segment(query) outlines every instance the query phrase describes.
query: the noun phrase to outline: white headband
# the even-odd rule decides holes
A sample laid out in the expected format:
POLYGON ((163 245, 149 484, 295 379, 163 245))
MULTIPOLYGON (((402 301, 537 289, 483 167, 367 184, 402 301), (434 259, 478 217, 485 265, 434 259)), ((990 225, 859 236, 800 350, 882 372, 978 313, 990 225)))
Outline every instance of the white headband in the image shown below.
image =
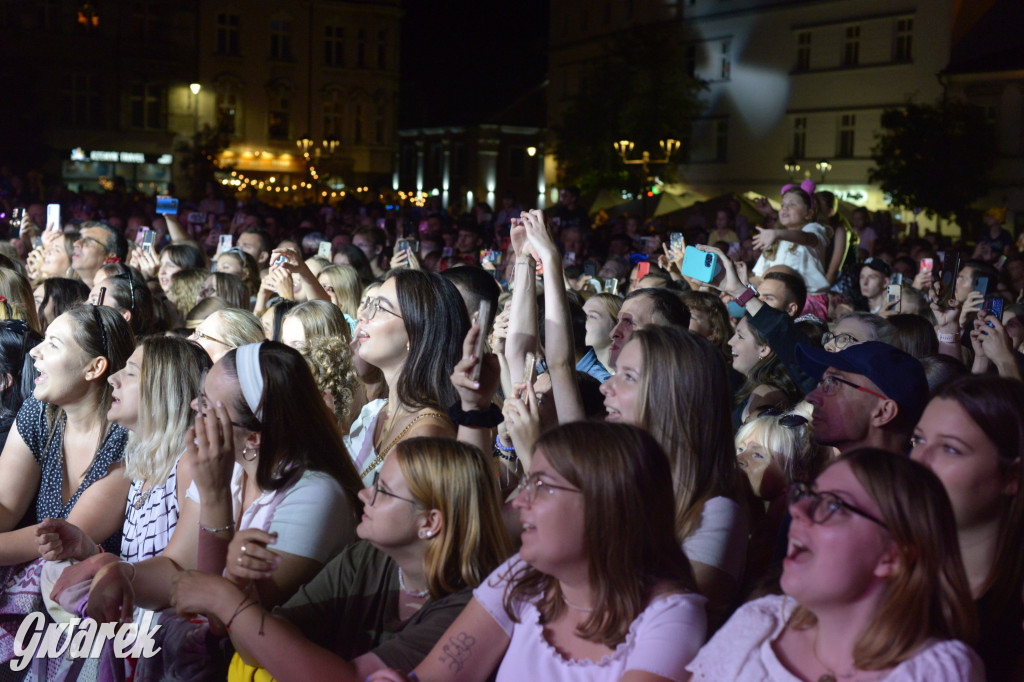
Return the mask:
POLYGON ((264 384, 259 362, 259 353, 262 342, 238 347, 236 353, 236 372, 246 403, 258 421, 262 421, 262 413, 261 402, 264 384))

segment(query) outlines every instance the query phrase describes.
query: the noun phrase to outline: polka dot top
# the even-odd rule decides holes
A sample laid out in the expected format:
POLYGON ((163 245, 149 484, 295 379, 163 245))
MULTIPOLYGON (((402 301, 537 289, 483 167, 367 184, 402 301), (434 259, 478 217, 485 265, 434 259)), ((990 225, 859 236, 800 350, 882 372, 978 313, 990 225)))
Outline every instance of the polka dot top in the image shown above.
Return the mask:
MULTIPOLYGON (((128 431, 115 423, 111 425, 80 486, 66 503, 62 503, 63 461, 63 442, 66 417, 56 424, 52 439, 50 435, 51 424, 46 420, 46 404, 29 395, 18 412, 16 423, 19 434, 28 446, 41 470, 40 488, 36 500, 36 524, 47 518, 67 519, 82 493, 93 483, 106 476, 111 466, 123 459, 128 431)), ((120 548, 120 531, 102 543, 105 550, 117 553, 120 548)))

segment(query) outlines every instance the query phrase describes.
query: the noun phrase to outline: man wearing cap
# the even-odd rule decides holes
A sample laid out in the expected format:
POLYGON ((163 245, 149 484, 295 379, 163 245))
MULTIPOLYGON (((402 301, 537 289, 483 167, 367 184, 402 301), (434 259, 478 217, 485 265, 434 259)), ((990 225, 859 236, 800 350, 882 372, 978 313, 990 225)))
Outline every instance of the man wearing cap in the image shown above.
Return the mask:
POLYGON ((882 258, 872 257, 865 261, 859 274, 859 283, 861 295, 866 299, 868 313, 879 314, 885 304, 887 288, 891 281, 892 269, 882 258))
POLYGON ((922 364, 912 356, 886 343, 871 341, 852 345, 837 353, 830 353, 819 348, 803 345, 797 346, 796 357, 802 368, 819 381, 818 385, 806 398, 813 406, 812 420, 817 443, 836 447, 841 454, 862 447, 876 447, 901 455, 908 454, 910 436, 928 400, 928 386, 922 364))

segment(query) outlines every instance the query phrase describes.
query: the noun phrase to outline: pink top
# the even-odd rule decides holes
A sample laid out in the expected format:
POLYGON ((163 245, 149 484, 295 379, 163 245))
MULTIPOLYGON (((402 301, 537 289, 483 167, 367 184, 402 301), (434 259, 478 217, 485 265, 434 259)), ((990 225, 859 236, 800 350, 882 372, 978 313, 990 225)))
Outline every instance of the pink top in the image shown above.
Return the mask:
POLYGON ((554 648, 546 639, 538 610, 532 602, 518 602, 516 610, 517 622, 512 621, 505 612, 503 602, 508 575, 527 567, 517 554, 493 572, 474 592, 474 597, 495 620, 511 640, 497 673, 496 682, 519 682, 523 680, 564 681, 618 681, 627 671, 638 670, 653 673, 672 680, 683 680, 688 676, 685 667, 698 651, 706 636, 705 599, 696 593, 672 594, 654 599, 632 623, 625 640, 600 661, 569 659, 554 648))
MULTIPOLYGON (((749 602, 740 608, 700 651, 688 668, 693 674, 693 680, 730 680, 738 682, 801 682, 798 678, 781 663, 771 645, 781 634, 796 604, 791 598, 773 595, 749 602)), ((963 642, 952 640, 933 640, 928 642, 911 658, 898 665, 883 678, 884 682, 984 682, 984 666, 976 654, 963 642)))

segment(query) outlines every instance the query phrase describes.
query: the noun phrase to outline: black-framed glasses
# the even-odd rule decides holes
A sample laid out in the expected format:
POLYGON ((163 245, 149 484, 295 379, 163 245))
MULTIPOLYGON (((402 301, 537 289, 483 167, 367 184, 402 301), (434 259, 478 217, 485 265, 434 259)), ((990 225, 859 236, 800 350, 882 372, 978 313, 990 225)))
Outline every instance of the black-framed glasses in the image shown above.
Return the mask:
POLYGON ((838 387, 837 384, 844 384, 855 389, 885 400, 889 399, 888 397, 879 393, 834 375, 827 375, 822 378, 819 384, 824 395, 833 395, 838 387))
POLYGON ((822 337, 822 345, 824 346, 832 343, 837 350, 841 350, 852 344, 859 343, 859 340, 855 338, 852 334, 844 333, 836 334, 832 332, 826 332, 822 337))
POLYGON ((545 481, 537 475, 532 475, 524 479, 520 485, 520 490, 521 494, 525 494, 525 500, 532 505, 535 501, 539 492, 543 490, 548 495, 553 495, 558 490, 580 494, 582 494, 581 490, 553 484, 545 481))
POLYGON ((134 313, 135 311, 135 292, 133 279, 129 273, 120 273, 113 276, 113 279, 127 281, 130 295, 130 311, 134 313))
POLYGON ((103 242, 90 236, 81 235, 76 242, 82 244, 80 245, 85 246, 87 242, 92 242, 98 246, 106 252, 107 245, 103 242))
POLYGON ((400 319, 403 319, 401 315, 381 306, 382 299, 380 297, 376 297, 367 301, 366 310, 366 318, 368 321, 374 319, 378 311, 386 312, 400 319))
POLYGON ((787 492, 787 506, 791 507, 800 503, 806 499, 810 499, 810 503, 807 508, 807 516, 814 524, 822 524, 828 521, 839 509, 844 508, 851 512, 869 520, 888 530, 887 524, 873 515, 845 501, 835 493, 828 491, 814 491, 807 485, 803 483, 792 483, 787 492))
POLYGON ((369 505, 369 506, 373 506, 377 498, 378 494, 382 494, 404 501, 411 503, 415 506, 419 506, 418 502, 412 499, 401 496, 381 488, 379 483, 380 473, 378 470, 374 475, 371 486, 373 491, 369 505))

